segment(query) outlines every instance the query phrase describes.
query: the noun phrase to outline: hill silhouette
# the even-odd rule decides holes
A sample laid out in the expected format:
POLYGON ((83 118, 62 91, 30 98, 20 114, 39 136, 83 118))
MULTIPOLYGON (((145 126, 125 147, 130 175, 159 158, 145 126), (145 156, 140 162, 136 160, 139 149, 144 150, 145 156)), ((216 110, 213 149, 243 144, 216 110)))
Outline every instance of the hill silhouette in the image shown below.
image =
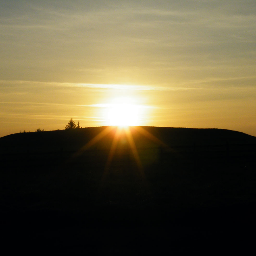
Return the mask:
POLYGON ((1 182, 1 224, 7 245, 14 242, 21 248, 45 248, 42 250, 62 253, 71 252, 85 253, 91 250, 95 252, 122 252, 123 248, 132 253, 137 252, 141 253, 204 250, 213 246, 217 250, 223 247, 236 250, 236 245, 243 249, 251 240, 250 231, 256 227, 254 216, 256 212, 255 203, 256 138, 240 132, 217 129, 199 129, 148 127, 130 127, 130 133, 119 131, 117 127, 98 127, 59 131, 13 134, 0 138, 1 182))
MULTIPOLYGON (((71 150, 76 150, 80 148, 90 141, 93 138, 106 129, 106 127, 95 127, 91 128, 86 128, 65 130, 38 132, 20 133, 10 135, 0 138, 1 153, 8 152, 13 153, 31 149, 34 151, 36 150, 41 151, 56 151, 60 149, 71 150)), ((183 146, 190 146, 195 144, 200 145, 209 145, 209 146, 225 144, 225 143, 238 144, 251 144, 255 143, 256 138, 252 136, 239 132, 220 129, 203 129, 181 128, 155 127, 143 127, 143 129, 156 137, 170 147, 183 146)), ((137 147, 142 147, 153 146, 152 141, 142 134, 139 134, 135 127, 131 127, 130 129, 134 138, 137 147)), ((95 145, 97 149, 110 149, 112 141, 117 128, 116 126, 112 131, 95 145)))

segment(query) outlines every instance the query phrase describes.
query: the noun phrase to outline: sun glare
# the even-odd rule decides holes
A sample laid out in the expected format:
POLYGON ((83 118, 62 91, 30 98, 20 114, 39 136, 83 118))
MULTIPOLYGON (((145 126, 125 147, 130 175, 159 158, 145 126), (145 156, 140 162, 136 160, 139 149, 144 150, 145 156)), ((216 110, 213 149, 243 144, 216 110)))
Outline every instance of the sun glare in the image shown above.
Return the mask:
POLYGON ((114 100, 110 105, 109 103, 106 109, 106 117, 105 115, 107 125, 114 126, 124 127, 131 126, 135 126, 140 125, 141 121, 141 106, 134 104, 131 99, 127 98, 121 98, 114 100))

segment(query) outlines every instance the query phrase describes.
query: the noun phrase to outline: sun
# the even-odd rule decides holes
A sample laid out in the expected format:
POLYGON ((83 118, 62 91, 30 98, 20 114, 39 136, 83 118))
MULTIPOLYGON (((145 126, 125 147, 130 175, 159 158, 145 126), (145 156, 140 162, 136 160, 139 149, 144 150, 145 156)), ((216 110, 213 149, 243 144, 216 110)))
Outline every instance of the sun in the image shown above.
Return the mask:
POLYGON ((112 126, 126 127, 129 126, 136 126, 140 125, 141 121, 141 115, 142 110, 140 106, 136 104, 133 103, 132 99, 128 98, 120 98, 113 100, 109 105, 108 103, 106 110, 106 114, 105 116, 107 125, 112 126))

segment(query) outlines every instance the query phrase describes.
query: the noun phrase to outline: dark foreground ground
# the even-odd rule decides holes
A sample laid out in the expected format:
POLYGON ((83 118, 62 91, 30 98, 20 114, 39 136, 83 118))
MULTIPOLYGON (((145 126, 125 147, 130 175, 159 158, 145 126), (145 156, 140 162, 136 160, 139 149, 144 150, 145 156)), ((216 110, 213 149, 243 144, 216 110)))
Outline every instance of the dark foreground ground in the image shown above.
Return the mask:
POLYGON ((27 152, 2 154, 1 163, 1 248, 19 252, 76 253, 106 253, 110 252, 147 253, 164 253, 180 251, 229 252, 254 250, 256 219, 256 164, 255 151, 250 145, 249 150, 233 151, 230 146, 223 151, 209 151, 203 154, 204 150, 182 150, 165 151, 161 149, 139 149, 139 154, 143 167, 139 167, 129 149, 117 150, 110 164, 106 169, 107 155, 105 151, 90 150, 74 157, 74 152, 61 151, 50 154, 27 152))

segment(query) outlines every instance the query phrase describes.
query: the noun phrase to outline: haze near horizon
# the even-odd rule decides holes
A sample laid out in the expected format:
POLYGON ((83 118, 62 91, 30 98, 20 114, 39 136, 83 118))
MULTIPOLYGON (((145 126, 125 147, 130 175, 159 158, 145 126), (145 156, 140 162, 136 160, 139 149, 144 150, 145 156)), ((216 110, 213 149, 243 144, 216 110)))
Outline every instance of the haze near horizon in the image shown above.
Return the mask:
POLYGON ((254 0, 237 1, 239 0, 213 1, 202 0, 160 1, 101 1, 43 1, 39 0, 29 1, 0 1, 0 71, 0 110, 1 124, 0 137, 25 130, 34 131, 39 128, 46 130, 63 129, 71 117, 83 127, 119 124, 201 128, 219 128, 235 130, 256 136, 256 68, 256 4, 254 0))

